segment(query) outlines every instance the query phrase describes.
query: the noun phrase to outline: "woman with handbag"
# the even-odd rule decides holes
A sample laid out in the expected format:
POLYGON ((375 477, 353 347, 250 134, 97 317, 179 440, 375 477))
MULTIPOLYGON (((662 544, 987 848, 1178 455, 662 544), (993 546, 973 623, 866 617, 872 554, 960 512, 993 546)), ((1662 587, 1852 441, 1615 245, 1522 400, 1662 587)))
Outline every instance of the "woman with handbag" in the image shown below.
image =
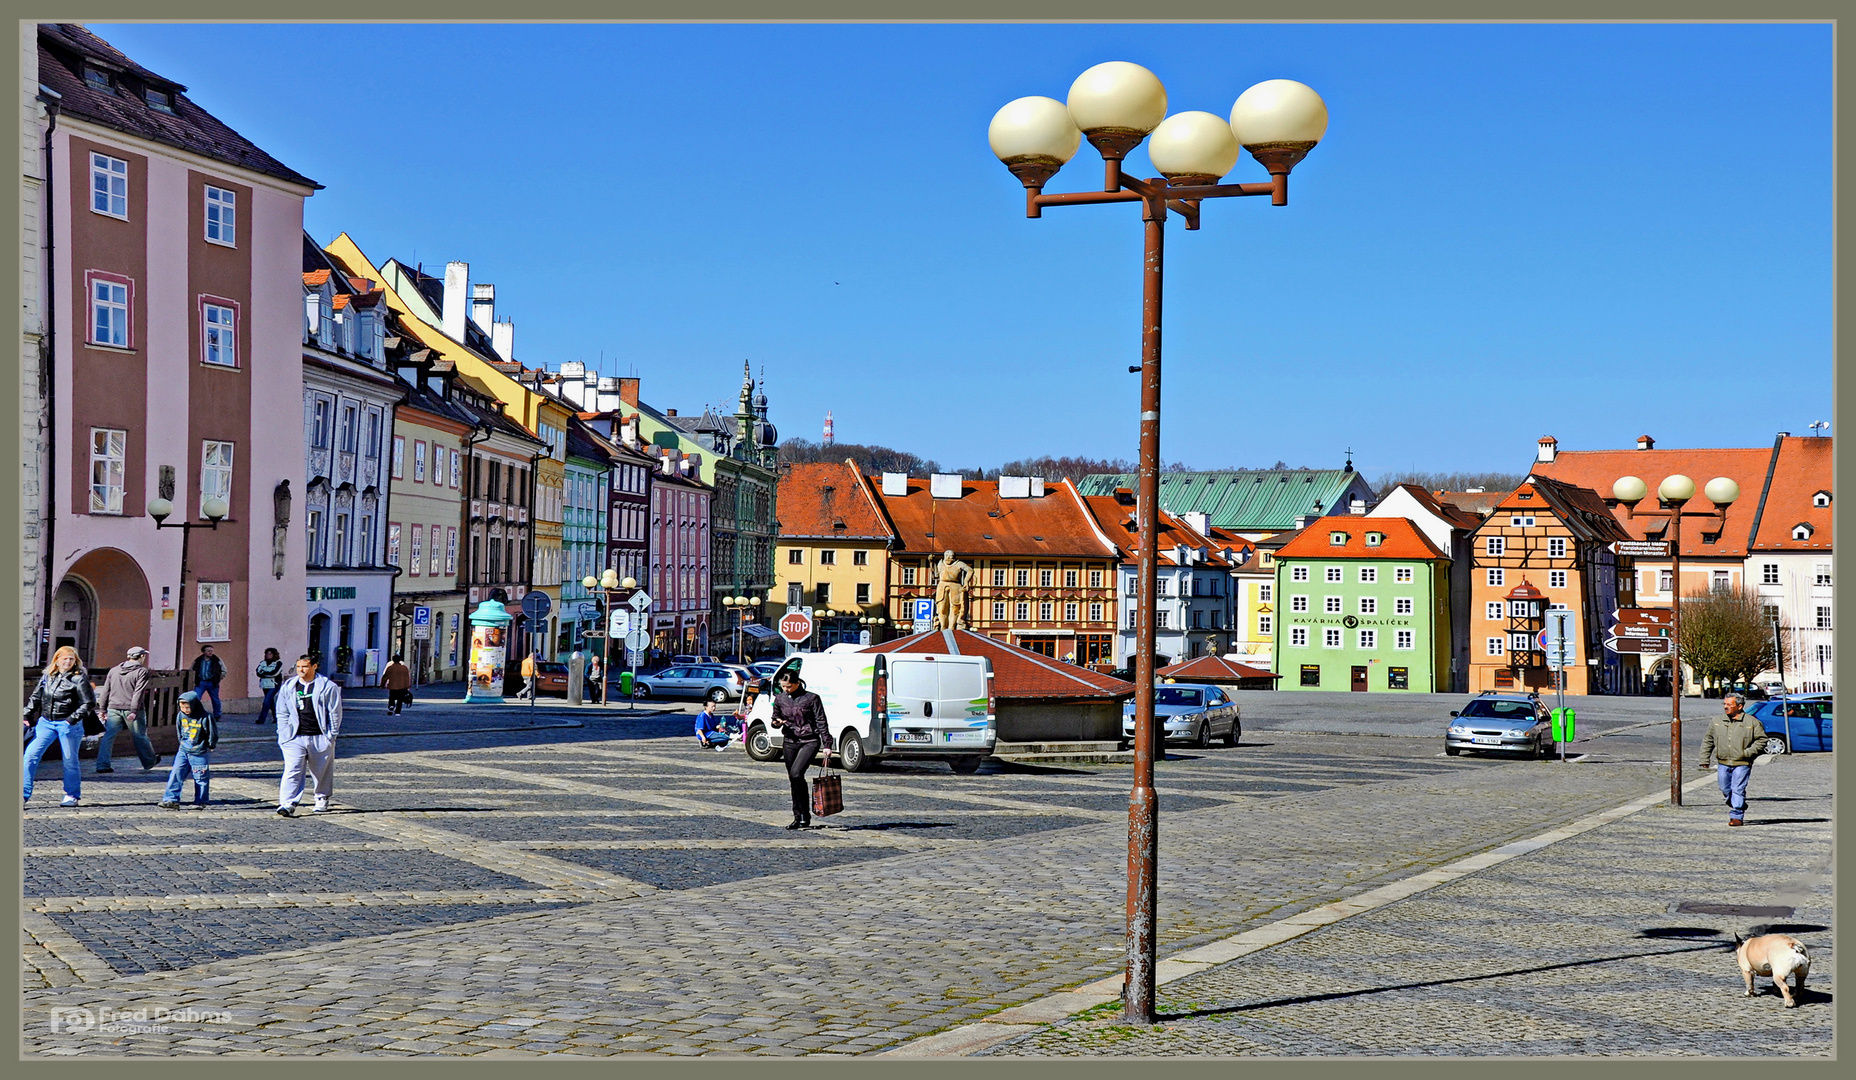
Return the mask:
POLYGON ((61 747, 64 797, 61 805, 72 808, 78 805, 81 793, 79 754, 85 719, 96 712, 96 696, 75 649, 66 645, 54 653, 26 706, 25 723, 31 729, 36 716, 36 727, 24 753, 23 772, 24 801, 29 803, 34 788, 34 775, 45 754, 55 740, 61 747))
POLYGON ((783 756, 789 779, 794 819, 786 828, 791 831, 811 826, 812 809, 805 772, 822 750, 828 767, 833 744, 825 711, 819 696, 804 689, 804 684, 794 672, 786 671, 779 675, 779 691, 772 700, 772 726, 782 730, 783 756))

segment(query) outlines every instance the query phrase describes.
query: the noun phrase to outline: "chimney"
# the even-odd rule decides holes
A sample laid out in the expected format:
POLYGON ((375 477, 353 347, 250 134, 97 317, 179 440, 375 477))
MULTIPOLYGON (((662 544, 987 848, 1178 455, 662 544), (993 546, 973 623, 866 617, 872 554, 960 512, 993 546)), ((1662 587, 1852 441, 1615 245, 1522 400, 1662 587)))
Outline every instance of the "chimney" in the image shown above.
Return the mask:
POLYGON ((1209 533, 1209 516, 1206 512, 1184 512, 1175 516, 1200 535, 1206 537, 1209 533))
POLYGON ((1306 528, 1312 519, 1309 515, 1298 515, 1295 519, 1295 527, 1298 529, 1306 528))
POLYGON ((1538 440, 1537 461, 1541 463, 1551 463, 1555 461, 1557 450, 1557 440, 1551 436, 1545 436, 1538 440))
POLYGON ((937 499, 960 499, 962 491, 962 477, 958 474, 931 474, 930 481, 931 497, 937 499))
POLYGON ((491 324, 490 331, 492 348, 503 361, 513 362, 513 323, 510 319, 491 324))
POLYGON ((1030 478, 1030 493, 1032 498, 1042 498, 1045 493, 1045 479, 1041 476, 1034 476, 1030 478))
POLYGON ((595 411, 606 413, 615 412, 618 408, 620 401, 617 379, 608 377, 598 379, 596 395, 594 399, 595 403, 591 408, 595 411))
POLYGON ((678 411, 674 408, 665 409, 665 414, 667 418, 676 418, 678 415, 678 411))
POLYGON ((1017 476, 1001 475, 998 479, 998 496, 1002 499, 1020 498, 1030 498, 1031 490, 1030 478, 1026 476, 1017 476))
POLYGON ((471 299, 470 310, 471 320, 486 333, 491 333, 494 320, 494 308, 495 288, 494 284, 477 284, 471 286, 469 291, 471 299))
POLYGON ((697 475, 700 469, 702 462, 702 455, 698 452, 685 452, 684 459, 689 467, 689 471, 687 475, 697 475))
POLYGON ((442 327, 444 334, 461 343, 466 335, 467 302, 469 263, 454 260, 446 264, 442 300, 442 327))
POLYGON ((632 378, 622 377, 617 380, 619 398, 622 403, 635 409, 639 407, 639 378, 632 378))
POLYGON ((1366 503, 1364 499, 1358 496, 1354 496, 1350 501, 1349 506, 1349 512, 1353 515, 1364 515, 1366 512, 1366 503))
POLYGON ((1637 446, 1639 450, 1649 450, 1654 449, 1654 439, 1648 435, 1641 435, 1637 441, 1637 446))
POLYGON ((908 474, 904 472, 883 472, 881 479, 881 493, 887 497, 906 497, 908 474))

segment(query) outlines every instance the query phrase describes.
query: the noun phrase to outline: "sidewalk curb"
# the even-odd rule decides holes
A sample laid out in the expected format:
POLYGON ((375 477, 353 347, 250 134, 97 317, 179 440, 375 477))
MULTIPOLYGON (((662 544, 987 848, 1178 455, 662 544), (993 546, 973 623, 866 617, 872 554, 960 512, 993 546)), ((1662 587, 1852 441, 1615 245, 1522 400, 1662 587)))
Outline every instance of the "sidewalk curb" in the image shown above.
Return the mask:
MULTIPOLYGON (((1156 962, 1155 982, 1158 987, 1293 939, 1541 849, 1668 801, 1668 791, 1664 789, 1531 837, 1507 843, 1493 849, 1176 954, 1156 962)), ((880 1052, 871 1057, 932 1058, 963 1057, 1032 1032, 1047 1025, 1120 998, 1126 975, 1120 973, 994 1012, 983 1019, 955 1026, 880 1052)), ((1713 775, 1705 775, 1681 785, 1684 792, 1717 783, 1713 775)))

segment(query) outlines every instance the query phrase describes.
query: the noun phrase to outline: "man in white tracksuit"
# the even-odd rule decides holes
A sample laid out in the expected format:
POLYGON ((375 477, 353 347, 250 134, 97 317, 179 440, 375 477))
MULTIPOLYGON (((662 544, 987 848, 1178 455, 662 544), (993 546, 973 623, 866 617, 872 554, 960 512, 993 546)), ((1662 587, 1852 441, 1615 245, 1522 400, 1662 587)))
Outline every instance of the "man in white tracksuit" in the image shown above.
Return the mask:
POLYGON ((314 793, 314 812, 327 812, 333 785, 333 763, 342 715, 341 688, 317 673, 317 661, 311 653, 297 659, 295 675, 284 681, 278 692, 276 711, 279 743, 284 762, 277 815, 293 817, 296 804, 303 794, 306 774, 314 793))

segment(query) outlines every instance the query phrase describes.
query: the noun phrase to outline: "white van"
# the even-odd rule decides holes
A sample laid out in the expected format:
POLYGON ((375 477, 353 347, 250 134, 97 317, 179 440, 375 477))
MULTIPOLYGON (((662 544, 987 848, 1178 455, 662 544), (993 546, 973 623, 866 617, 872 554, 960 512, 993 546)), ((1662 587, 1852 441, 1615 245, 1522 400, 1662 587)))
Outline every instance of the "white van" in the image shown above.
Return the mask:
POLYGON ((750 707, 745 730, 746 752, 758 762, 781 757, 781 731, 771 726, 771 694, 782 674, 795 670, 807 689, 821 698, 844 769, 860 772, 879 758, 944 759, 956 773, 972 773, 994 749, 996 735, 992 671, 987 657, 941 654, 835 653, 799 653, 787 658, 750 707))

